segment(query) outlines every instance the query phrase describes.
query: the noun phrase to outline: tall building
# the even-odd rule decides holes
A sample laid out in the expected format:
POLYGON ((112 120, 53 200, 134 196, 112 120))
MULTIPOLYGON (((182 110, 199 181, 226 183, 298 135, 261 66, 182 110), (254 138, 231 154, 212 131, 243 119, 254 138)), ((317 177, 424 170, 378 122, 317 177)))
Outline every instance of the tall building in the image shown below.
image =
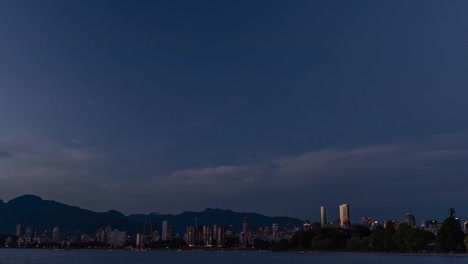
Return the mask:
POLYGON ((342 228, 349 228, 351 223, 350 220, 350 208, 349 204, 341 204, 339 207, 340 223, 342 228))
POLYGON ((226 227, 222 226, 219 226, 217 227, 216 236, 217 234, 216 239, 217 247, 224 247, 225 245, 225 237, 226 227))
POLYGON ((165 219, 162 223, 162 230, 161 239, 162 241, 166 241, 167 239, 167 233, 168 225, 166 220, 165 219))
POLYGON ((204 245, 204 246, 209 247, 213 246, 213 230, 211 226, 207 225, 203 225, 202 232, 202 238, 204 245))
POLYGON ((20 224, 17 224, 16 228, 16 232, 15 234, 17 238, 22 237, 24 234, 24 225, 20 224))
POLYGON ((167 228, 167 240, 173 240, 174 238, 174 229, 173 225, 169 225, 167 228))
POLYGON ((241 230, 245 233, 249 232, 249 219, 248 217, 244 217, 243 220, 243 230, 241 230))
POLYGON ((60 231, 58 227, 54 227, 53 230, 52 235, 52 239, 54 243, 60 243, 60 231))
POLYGON ((327 225, 327 211, 325 206, 321 206, 320 208, 321 216, 321 226, 323 227, 327 225))
MULTIPOLYGON (((137 233, 136 238, 136 247, 140 248, 143 247, 144 247, 145 241, 144 235, 140 233, 137 233)), ((110 233, 109 231, 108 235, 110 233)))
POLYGON ((189 247, 194 247, 195 245, 195 234, 196 230, 195 226, 188 226, 186 229, 186 242, 189 247))
POLYGON ((449 208, 448 213, 448 217, 455 217, 455 209, 453 208, 449 208))
POLYGON ((405 216, 405 220, 404 222, 410 226, 413 227, 417 226, 416 225, 415 219, 414 215, 413 215, 409 213, 408 212, 405 216))
POLYGON ((278 232, 279 231, 279 227, 277 223, 273 223, 275 224, 272 224, 272 233, 274 234, 278 232))
POLYGON ((152 235, 157 229, 157 223, 156 222, 152 222, 150 226, 150 231, 152 235))

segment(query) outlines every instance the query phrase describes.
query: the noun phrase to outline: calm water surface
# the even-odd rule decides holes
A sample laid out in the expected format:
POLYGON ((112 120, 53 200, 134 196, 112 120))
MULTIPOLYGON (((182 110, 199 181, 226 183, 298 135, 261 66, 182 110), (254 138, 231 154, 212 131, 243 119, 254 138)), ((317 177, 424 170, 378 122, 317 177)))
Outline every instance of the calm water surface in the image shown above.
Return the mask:
POLYGON ((180 251, 142 251, 144 252, 117 250, 113 251, 99 250, 79 250, 67 251, 63 250, 55 251, 48 250, 10 249, 0 249, 0 264, 13 264, 22 263, 29 264, 61 264, 65 263, 78 264, 113 263, 117 264, 124 263, 137 263, 146 264, 169 263, 173 264, 184 263, 200 263, 207 264, 218 263, 235 264, 240 263, 271 264, 296 263, 300 264, 305 263, 342 263, 357 264, 376 263, 380 264, 401 263, 421 264, 444 263, 468 263, 468 257, 421 256, 412 256, 373 254, 327 253, 319 254, 280 253, 244 251, 180 251))

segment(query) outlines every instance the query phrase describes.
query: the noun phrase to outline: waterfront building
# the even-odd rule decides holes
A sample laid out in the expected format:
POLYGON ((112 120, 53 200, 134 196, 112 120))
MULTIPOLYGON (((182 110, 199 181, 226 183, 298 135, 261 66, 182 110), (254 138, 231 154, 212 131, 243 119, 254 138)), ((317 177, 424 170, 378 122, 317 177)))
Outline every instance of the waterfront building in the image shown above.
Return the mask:
POLYGON ((226 232, 226 227, 224 226, 218 226, 216 232, 216 239, 217 247, 223 247, 225 246, 226 238, 225 234, 226 232))
POLYGON ((153 234, 156 230, 157 232, 157 224, 156 222, 152 222, 150 226, 150 234, 153 234))
POLYGON ((202 228, 202 237, 203 245, 206 247, 212 247, 213 245, 213 230, 211 226, 207 225, 203 225, 202 228))
POLYGON ((340 222, 342 228, 349 228, 351 224, 350 217, 350 208, 349 204, 342 204, 339 206, 339 210, 340 222))
POLYGON ((167 220, 164 220, 162 223, 162 230, 161 239, 162 241, 166 241, 167 239, 167 231, 168 227, 167 220))
POLYGON ((321 226, 324 227, 327 225, 327 210, 325 206, 321 206, 320 208, 321 220, 321 226))
POLYGON ((243 227, 242 231, 245 233, 249 232, 249 219, 248 217, 244 217, 243 219, 243 223, 242 227, 243 227))
POLYGON ((15 234, 17 238, 22 237, 24 233, 24 225, 20 224, 17 224, 16 226, 16 230, 15 234))
MULTIPOLYGON (((123 247, 126 241, 126 232, 124 231, 120 231, 116 229, 113 229, 115 230, 109 232, 107 235, 107 243, 112 246, 115 247, 123 247)), ((137 240, 138 242, 138 237, 137 240)))
POLYGON ((186 242, 189 247, 194 247, 195 245, 195 237, 196 230, 195 226, 189 226, 187 227, 186 228, 186 242))
POLYGON ((52 233, 52 241, 55 243, 60 243, 60 231, 58 227, 54 227, 52 233))
POLYGON ((449 208, 448 213, 448 217, 455 217, 456 216, 455 213, 455 209, 453 208, 449 208))
POLYGON ((169 241, 174 239, 174 229, 173 225, 168 225, 166 235, 166 239, 169 240, 169 241))

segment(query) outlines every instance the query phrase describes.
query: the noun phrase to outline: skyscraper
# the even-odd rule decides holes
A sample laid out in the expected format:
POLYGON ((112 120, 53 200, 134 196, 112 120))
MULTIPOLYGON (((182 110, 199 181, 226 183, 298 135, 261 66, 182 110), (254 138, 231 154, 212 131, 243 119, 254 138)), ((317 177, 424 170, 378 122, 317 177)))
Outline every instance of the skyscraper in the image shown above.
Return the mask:
POLYGON ((195 234, 196 230, 195 226, 190 226, 186 227, 186 243, 187 243, 189 247, 191 247, 195 246, 195 241, 196 237, 195 234))
POLYGON ((327 211, 325 206, 321 206, 320 208, 321 216, 321 226, 323 227, 327 225, 327 211))
POLYGON ((52 234, 52 238, 53 242, 58 243, 60 243, 60 231, 58 227, 54 227, 53 230, 52 234))
POLYGON ((341 204, 339 207, 339 211, 341 227, 344 228, 348 228, 350 225, 351 224, 350 219, 350 208, 349 204, 341 204))
POLYGON ((17 224, 16 228, 16 232, 15 234, 17 238, 22 237, 24 233, 24 225, 20 224, 17 224))
POLYGON ((150 226, 150 228, 151 236, 157 229, 157 223, 156 222, 152 222, 150 226))
POLYGON ((168 227, 167 222, 165 219, 162 223, 162 230, 161 239, 162 241, 166 241, 167 239, 167 231, 168 227))
POLYGON ((455 217, 455 209, 453 208, 449 208, 448 213, 448 217, 455 217))
POLYGON ((414 215, 413 215, 409 213, 408 212, 405 216, 405 223, 412 227, 415 227, 416 225, 415 219, 414 215))
POLYGON ((244 217, 243 220, 243 230, 241 230, 245 233, 247 233, 249 230, 249 219, 248 217, 244 217))

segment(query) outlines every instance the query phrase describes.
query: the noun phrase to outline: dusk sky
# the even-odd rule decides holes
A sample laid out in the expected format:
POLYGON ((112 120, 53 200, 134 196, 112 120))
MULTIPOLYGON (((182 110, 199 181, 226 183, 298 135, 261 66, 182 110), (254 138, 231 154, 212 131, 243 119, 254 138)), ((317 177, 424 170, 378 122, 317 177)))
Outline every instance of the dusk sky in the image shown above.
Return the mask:
POLYGON ((118 210, 126 214, 155 212, 168 213, 203 210, 208 207, 257 212, 268 215, 285 215, 319 222, 320 205, 328 206, 329 220, 338 217, 338 204, 350 202, 352 222, 366 215, 379 219, 403 219, 405 212, 414 213, 418 225, 424 219, 445 219, 449 207, 454 207, 462 220, 467 220, 468 168, 468 0, 358 1, 254 1, 250 0, 188 1, 0 0, 0 198, 6 201, 26 193, 97 211, 118 210))

